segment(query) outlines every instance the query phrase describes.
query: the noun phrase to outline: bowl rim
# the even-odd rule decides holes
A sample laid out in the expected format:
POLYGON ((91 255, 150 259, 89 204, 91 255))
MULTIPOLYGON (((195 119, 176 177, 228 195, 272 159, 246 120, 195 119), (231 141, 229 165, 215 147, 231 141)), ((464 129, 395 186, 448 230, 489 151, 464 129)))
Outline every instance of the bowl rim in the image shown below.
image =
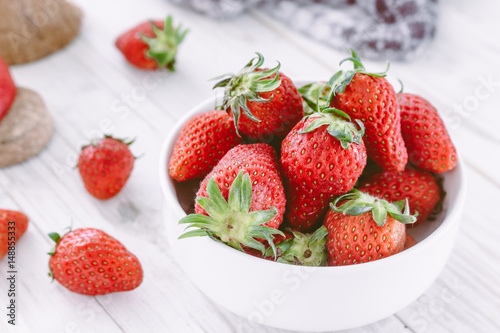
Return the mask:
MULTIPOLYGON (((239 257, 240 260, 254 260, 264 265, 282 265, 288 269, 317 270, 339 273, 351 273, 357 271, 364 271, 395 264, 404 260, 408 256, 414 256, 423 251, 427 247, 438 242, 442 235, 446 233, 452 228, 454 223, 460 223, 459 215, 465 201, 467 184, 466 181, 466 172, 463 161, 457 149, 457 163, 456 168, 447 172, 458 172, 459 184, 455 201, 450 203, 446 210, 445 215, 440 225, 429 235, 412 247, 394 255, 382 259, 360 264, 341 266, 329 266, 313 267, 293 265, 267 260, 250 255, 220 243, 213 241, 207 237, 202 239, 206 244, 212 248, 216 246, 225 248, 232 257, 239 257)), ((172 181, 168 171, 170 156, 167 156, 169 151, 170 146, 175 145, 176 137, 185 123, 194 115, 209 110, 206 105, 216 105, 217 99, 220 98, 220 93, 217 93, 194 106, 179 120, 175 124, 163 142, 160 155, 159 166, 159 174, 161 190, 164 198, 163 203, 176 211, 175 216, 185 216, 186 214, 180 205, 177 199, 172 181)), ((299 86, 319 80, 298 79, 293 81, 299 86)))

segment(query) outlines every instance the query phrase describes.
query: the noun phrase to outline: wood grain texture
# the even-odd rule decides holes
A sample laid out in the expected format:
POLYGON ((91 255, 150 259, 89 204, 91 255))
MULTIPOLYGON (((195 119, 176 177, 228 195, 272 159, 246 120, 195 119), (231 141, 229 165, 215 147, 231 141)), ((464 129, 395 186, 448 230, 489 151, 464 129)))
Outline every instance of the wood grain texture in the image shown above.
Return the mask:
MULTIPOLYGON (((170 254, 163 225, 163 201, 160 190, 157 169, 161 144, 173 125, 187 110, 213 94, 209 78, 241 68, 257 50, 266 55, 266 64, 271 65, 280 60, 284 73, 295 79, 328 79, 338 68, 337 63, 346 54, 328 48, 274 22, 258 11, 251 11, 239 18, 225 22, 212 20, 162 0, 136 1, 132 0, 97 2, 75 0, 85 13, 81 33, 68 47, 44 59, 11 69, 17 84, 37 91, 44 99, 55 123, 55 133, 48 147, 40 155, 19 165, 0 170, 0 207, 21 210, 30 217, 30 226, 17 247, 19 306, 19 325, 13 328, 0 319, 0 332, 223 332, 250 332, 283 333, 287 331, 254 325, 214 304, 194 287, 170 254), (48 249, 52 246, 47 232, 62 230, 70 224, 76 227, 95 227, 103 229, 125 244, 141 260, 145 273, 144 285, 134 291, 97 297, 88 297, 72 294, 47 276, 48 249), (112 200, 101 202, 87 194, 75 168, 79 148, 93 137, 112 132, 118 137, 137 137, 131 151, 139 158, 129 181, 122 192, 112 200), (176 73, 143 72, 129 66, 114 46, 114 40, 120 33, 136 23, 169 14, 192 30, 179 51, 176 73)), ((474 2, 444 0, 441 4, 440 28, 434 43, 419 61, 411 63, 391 63, 390 81, 398 88, 397 78, 405 82, 405 91, 424 95, 440 110, 468 170, 469 191, 456 246, 443 272, 425 294, 399 313, 371 325, 346 331, 350 333, 387 332, 500 332, 500 274, 499 219, 493 208, 500 197, 500 177, 497 171, 500 160, 500 115, 497 111, 500 87, 500 69, 495 65, 500 49, 494 34, 500 28, 494 13, 499 11, 500 3, 484 0, 474 2)), ((0 262, 0 304, 6 302, 5 259, 0 262)), ((386 64, 367 61, 366 68, 383 69, 386 64)))

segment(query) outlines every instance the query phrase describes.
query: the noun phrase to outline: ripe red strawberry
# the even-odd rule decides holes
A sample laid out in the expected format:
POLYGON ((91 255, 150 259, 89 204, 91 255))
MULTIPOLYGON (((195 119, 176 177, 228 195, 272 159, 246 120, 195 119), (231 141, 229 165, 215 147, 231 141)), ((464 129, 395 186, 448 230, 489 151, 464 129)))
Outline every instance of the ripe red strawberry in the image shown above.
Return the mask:
POLYGON ((124 33, 116 40, 115 45, 123 54, 130 63, 138 68, 152 70, 166 68, 173 72, 175 64, 178 46, 183 40, 188 31, 181 28, 181 25, 174 27, 172 21, 172 17, 168 16, 165 21, 158 20, 145 22, 124 33))
POLYGON ((339 71, 331 80, 335 94, 331 105, 347 113, 351 118, 361 120, 367 129, 364 139, 369 157, 386 170, 393 171, 403 171, 407 163, 407 152, 401 132, 401 121, 397 101, 397 97, 391 85, 385 78, 385 73, 367 73, 356 53, 352 50, 352 58, 345 59, 354 62, 354 70, 343 73, 339 71))
POLYGON ((9 247, 15 246, 15 244, 21 237, 25 232, 28 226, 28 220, 27 216, 22 213, 15 211, 0 209, 0 260, 9 252, 9 247))
POLYGON ((324 223, 329 233, 326 245, 329 253, 329 266, 339 266, 363 263, 380 259, 401 252, 404 248, 406 238, 405 223, 412 223, 416 220, 415 216, 410 216, 408 202, 401 201, 390 203, 354 189, 347 194, 340 196, 330 205, 331 209, 326 215, 324 223), (337 207, 338 202, 342 206, 337 207))
POLYGON ((363 170, 366 164, 366 150, 362 139, 363 129, 359 130, 354 124, 349 121, 349 117, 333 109, 327 109, 321 112, 317 112, 300 121, 292 130, 282 142, 281 159, 288 201, 286 216, 292 228, 303 232, 312 230, 327 208, 330 201, 335 197, 352 189, 363 170))
POLYGON ((417 242, 415 238, 407 234, 406 237, 406 241, 404 246, 404 250, 408 249, 412 247, 417 244, 417 242))
POLYGON ((407 199, 411 208, 411 214, 418 212, 417 223, 421 223, 425 221, 433 211, 436 205, 441 199, 441 190, 433 175, 425 171, 413 170, 406 170, 400 173, 388 171, 376 174, 365 180, 357 187, 362 191, 391 202, 407 199))
POLYGON ((12 104, 15 98, 17 91, 17 89, 10 74, 9 67, 7 63, 0 57, 0 121, 6 115, 12 104))
POLYGON ((83 147, 78 162, 78 167, 84 184, 88 192, 95 197, 102 200, 108 199, 119 193, 124 186, 132 171, 135 158, 130 151, 128 147, 132 142, 125 142, 122 140, 116 139, 110 136, 106 136, 96 143, 83 147))
POLYGON ((407 93, 400 93, 398 96, 398 101, 401 114, 401 129, 405 143, 409 153, 409 159, 412 164, 424 170, 438 173, 442 173, 452 169, 457 165, 457 157, 456 150, 450 138, 445 126, 436 109, 426 100, 419 96, 407 93))
POLYGON ((103 295, 114 292, 127 291, 137 288, 143 280, 143 271, 140 263, 136 256, 131 253, 117 240, 101 230, 90 228, 84 228, 71 231, 62 237, 56 233, 48 234, 56 243, 54 249, 49 252, 51 256, 49 261, 50 275, 70 291, 87 295, 103 295))
POLYGON ((264 59, 261 54, 257 53, 258 57, 252 59, 238 74, 226 74, 215 79, 223 79, 213 87, 225 87, 222 107, 233 115, 236 129, 241 133, 253 140, 264 142, 269 142, 283 138, 304 115, 300 94, 291 80, 282 73, 278 72, 280 68, 280 64, 271 69, 261 69, 264 59))
POLYGON ((196 115, 187 122, 182 129, 175 146, 169 164, 169 175, 178 181, 185 181, 205 177, 213 168, 222 157, 226 154, 228 150, 241 143, 241 138, 237 135, 234 127, 232 118, 224 111, 209 111, 196 115))
POLYGON ((254 248, 264 254, 265 248, 261 240, 266 240, 274 249, 273 234, 285 235, 280 231, 276 230, 282 222, 286 204, 286 200, 278 164, 276 153, 272 147, 266 144, 238 145, 229 151, 206 177, 202 182, 196 198, 196 214, 188 215, 178 223, 187 223, 191 227, 200 228, 186 233, 183 237, 208 235, 242 251, 244 247, 254 248))

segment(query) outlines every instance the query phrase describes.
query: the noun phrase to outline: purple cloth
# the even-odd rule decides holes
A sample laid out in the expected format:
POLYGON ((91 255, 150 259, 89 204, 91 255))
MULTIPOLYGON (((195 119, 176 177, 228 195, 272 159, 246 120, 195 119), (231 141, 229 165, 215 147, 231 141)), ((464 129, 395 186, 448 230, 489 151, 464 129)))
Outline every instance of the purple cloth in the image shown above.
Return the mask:
POLYGON ((248 8, 255 8, 266 14, 283 22, 293 29, 297 30, 339 50, 355 49, 362 56, 377 60, 410 60, 418 56, 432 39, 435 34, 438 8, 437 0, 297 0, 293 1, 273 0, 269 1, 249 0, 169 0, 175 3, 186 5, 197 11, 218 19, 232 18, 242 13, 248 8))

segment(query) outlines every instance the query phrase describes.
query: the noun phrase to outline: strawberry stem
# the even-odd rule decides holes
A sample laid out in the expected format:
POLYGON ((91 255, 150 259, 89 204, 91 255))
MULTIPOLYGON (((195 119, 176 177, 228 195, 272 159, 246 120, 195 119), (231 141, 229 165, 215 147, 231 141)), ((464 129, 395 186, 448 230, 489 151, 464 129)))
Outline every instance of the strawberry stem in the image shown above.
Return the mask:
POLYGON ((170 71, 175 71, 175 64, 178 46, 182 42, 189 31, 186 29, 182 29, 180 23, 175 29, 173 25, 173 20, 171 16, 167 16, 164 25, 163 30, 159 28, 151 21, 152 30, 156 36, 151 38, 143 35, 141 37, 142 41, 150 47, 146 52, 146 56, 155 60, 157 64, 158 68, 166 68, 170 71))
POLYGON ((214 178, 210 178, 207 184, 207 191, 209 198, 203 197, 197 197, 196 202, 206 211, 209 216, 201 214, 189 214, 179 221, 179 224, 187 224, 186 229, 191 228, 197 228, 181 235, 178 239, 200 236, 208 236, 216 241, 224 243, 238 250, 243 251, 242 245, 248 247, 255 249, 264 254, 265 250, 265 246, 256 239, 266 239, 271 246, 276 256, 276 249, 273 241, 274 235, 278 234, 284 236, 282 232, 276 229, 263 225, 273 219, 277 214, 277 210, 274 206, 267 210, 249 212, 252 201, 252 183, 250 177, 246 172, 240 171, 230 187, 229 195, 226 202, 214 178))
POLYGON ((242 110, 247 117, 256 123, 262 121, 254 116, 248 107, 247 101, 263 103, 269 102, 273 97, 267 99, 260 97, 259 93, 275 91, 281 84, 279 77, 279 70, 281 66, 279 62, 275 67, 264 71, 256 71, 264 64, 264 58, 261 53, 256 52, 257 56, 249 61, 237 74, 229 73, 214 78, 211 80, 221 80, 215 84, 213 88, 224 87, 224 96, 221 108, 227 111, 232 110, 236 131, 239 136, 238 125, 242 110), (271 78, 274 74, 275 78, 271 78))
POLYGON ((407 199, 398 201, 391 203, 383 199, 381 199, 355 189, 352 189, 351 191, 334 199, 335 200, 329 204, 332 211, 353 216, 357 216, 371 211, 374 220, 378 226, 384 226, 388 214, 398 221, 404 224, 408 224, 413 223, 417 220, 418 212, 413 215, 410 214, 409 204, 407 199), (342 203, 342 205, 337 206, 338 203, 342 203))

